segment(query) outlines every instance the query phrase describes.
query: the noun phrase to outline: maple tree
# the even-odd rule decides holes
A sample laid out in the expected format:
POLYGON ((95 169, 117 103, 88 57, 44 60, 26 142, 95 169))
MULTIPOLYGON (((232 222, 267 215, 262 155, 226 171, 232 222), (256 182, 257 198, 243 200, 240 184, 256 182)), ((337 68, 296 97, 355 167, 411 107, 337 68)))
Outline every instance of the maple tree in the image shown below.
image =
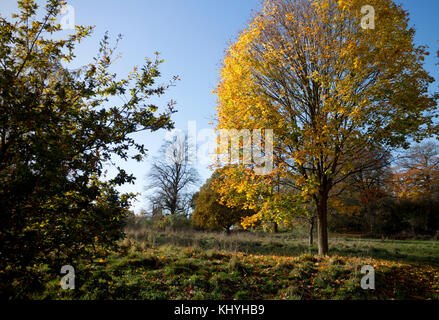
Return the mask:
MULTIPOLYGON (((362 29, 361 25, 363 1, 355 0, 266 0, 263 8, 229 48, 225 56, 216 93, 218 97, 217 114, 217 129, 260 129, 269 128, 274 130, 274 155, 275 169, 266 177, 254 175, 250 165, 240 165, 246 177, 236 173, 238 166, 229 166, 223 171, 238 194, 233 196, 260 208, 267 207, 273 198, 262 199, 255 190, 272 188, 274 177, 294 185, 300 192, 300 197, 292 198, 293 193, 285 193, 282 199, 296 200, 300 203, 314 203, 317 211, 317 222, 319 255, 328 253, 327 211, 331 201, 342 207, 332 190, 356 172, 372 168, 377 162, 367 157, 372 151, 384 149, 389 151, 408 144, 409 139, 419 140, 431 134, 436 103, 426 90, 433 79, 423 67, 424 57, 427 53, 425 48, 414 44, 414 29, 409 27, 408 13, 390 0, 374 0, 367 2, 376 10, 375 29, 362 29)), ((254 216, 254 221, 263 218, 263 209, 254 216)), ((226 184, 219 191, 229 195, 226 184)))

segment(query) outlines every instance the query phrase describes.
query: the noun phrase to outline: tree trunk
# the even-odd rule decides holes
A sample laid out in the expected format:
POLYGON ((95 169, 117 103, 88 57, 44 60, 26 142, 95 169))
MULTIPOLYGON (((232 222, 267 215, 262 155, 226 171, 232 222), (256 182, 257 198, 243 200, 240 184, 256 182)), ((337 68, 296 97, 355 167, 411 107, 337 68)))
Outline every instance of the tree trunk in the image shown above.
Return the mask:
POLYGON ((314 222, 315 218, 313 216, 310 221, 309 234, 309 245, 312 246, 313 244, 313 238, 314 222))
POLYGON ((318 251, 319 255, 326 255, 328 252, 328 244, 327 221, 327 208, 328 192, 324 191, 319 194, 317 201, 317 222, 318 244, 318 251))
POLYGON ((277 222, 273 222, 273 231, 274 233, 278 233, 278 223, 277 222))

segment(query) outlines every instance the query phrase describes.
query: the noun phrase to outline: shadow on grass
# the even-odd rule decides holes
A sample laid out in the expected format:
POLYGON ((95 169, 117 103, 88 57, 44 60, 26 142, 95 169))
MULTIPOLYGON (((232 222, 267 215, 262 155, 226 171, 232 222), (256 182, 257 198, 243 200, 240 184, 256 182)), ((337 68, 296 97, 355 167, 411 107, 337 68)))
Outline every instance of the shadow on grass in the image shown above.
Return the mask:
MULTIPOLYGON (((211 249, 232 252, 243 252, 248 254, 259 255, 296 256, 306 253, 311 254, 317 254, 318 250, 315 244, 310 248, 305 238, 286 233, 274 234, 265 234, 249 232, 239 232, 228 235, 222 233, 189 231, 173 231, 169 232, 152 230, 140 233, 127 233, 129 237, 141 242, 147 242, 146 245, 153 246, 171 245, 184 248, 191 247, 207 250, 211 249)), ((329 254, 350 257, 365 257, 409 263, 419 263, 439 266, 439 241, 409 240, 410 241, 399 240, 358 239, 346 238, 330 238, 329 242, 330 246, 329 254)))
POLYGON ((337 239, 330 248, 330 254, 336 254, 341 256, 364 257, 410 263, 418 263, 439 266, 439 242, 435 241, 420 241, 412 240, 408 241, 400 240, 387 240, 367 239, 357 240, 346 238, 348 239, 337 239))

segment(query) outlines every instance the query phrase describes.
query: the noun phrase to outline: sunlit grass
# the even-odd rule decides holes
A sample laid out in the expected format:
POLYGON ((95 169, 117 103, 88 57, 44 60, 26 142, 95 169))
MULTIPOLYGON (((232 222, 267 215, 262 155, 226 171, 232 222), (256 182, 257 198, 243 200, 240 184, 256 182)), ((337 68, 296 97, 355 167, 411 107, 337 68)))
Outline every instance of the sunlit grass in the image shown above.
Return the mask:
POLYGON ((439 268, 425 265, 414 265, 377 259, 334 256, 321 257, 305 254, 293 257, 270 255, 255 255, 250 253, 209 250, 201 250, 197 248, 187 248, 164 245, 159 247, 142 249, 134 244, 110 255, 100 263, 80 265, 77 271, 78 287, 73 292, 60 289, 58 281, 51 280, 44 293, 36 298, 77 299, 439 299, 439 268), (363 290, 360 285, 361 267, 366 264, 374 266, 376 271, 376 290, 363 290))

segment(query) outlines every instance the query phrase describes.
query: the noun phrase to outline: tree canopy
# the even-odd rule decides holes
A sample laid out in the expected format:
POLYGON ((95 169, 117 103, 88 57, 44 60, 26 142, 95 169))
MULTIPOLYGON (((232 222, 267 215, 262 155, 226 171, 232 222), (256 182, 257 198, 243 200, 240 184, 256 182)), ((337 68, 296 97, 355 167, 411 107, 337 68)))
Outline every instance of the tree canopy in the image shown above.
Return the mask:
POLYGON ((179 214, 187 215, 191 204, 191 187, 195 186, 200 180, 198 172, 189 161, 188 156, 188 147, 184 140, 177 139, 176 141, 169 141, 164 143, 161 147, 159 152, 159 156, 155 158, 149 173, 147 174, 148 184, 147 188, 151 193, 149 199, 154 210, 159 208, 163 213, 172 215, 179 214))
POLYGON ((221 176, 217 170, 206 182, 201 188, 194 198, 195 209, 191 217, 197 226, 208 229, 215 230, 222 230, 229 231, 232 226, 239 223, 241 219, 247 216, 253 215, 254 211, 248 209, 244 209, 239 206, 232 207, 221 204, 219 194, 213 189, 213 183, 215 179, 221 179, 221 176))

